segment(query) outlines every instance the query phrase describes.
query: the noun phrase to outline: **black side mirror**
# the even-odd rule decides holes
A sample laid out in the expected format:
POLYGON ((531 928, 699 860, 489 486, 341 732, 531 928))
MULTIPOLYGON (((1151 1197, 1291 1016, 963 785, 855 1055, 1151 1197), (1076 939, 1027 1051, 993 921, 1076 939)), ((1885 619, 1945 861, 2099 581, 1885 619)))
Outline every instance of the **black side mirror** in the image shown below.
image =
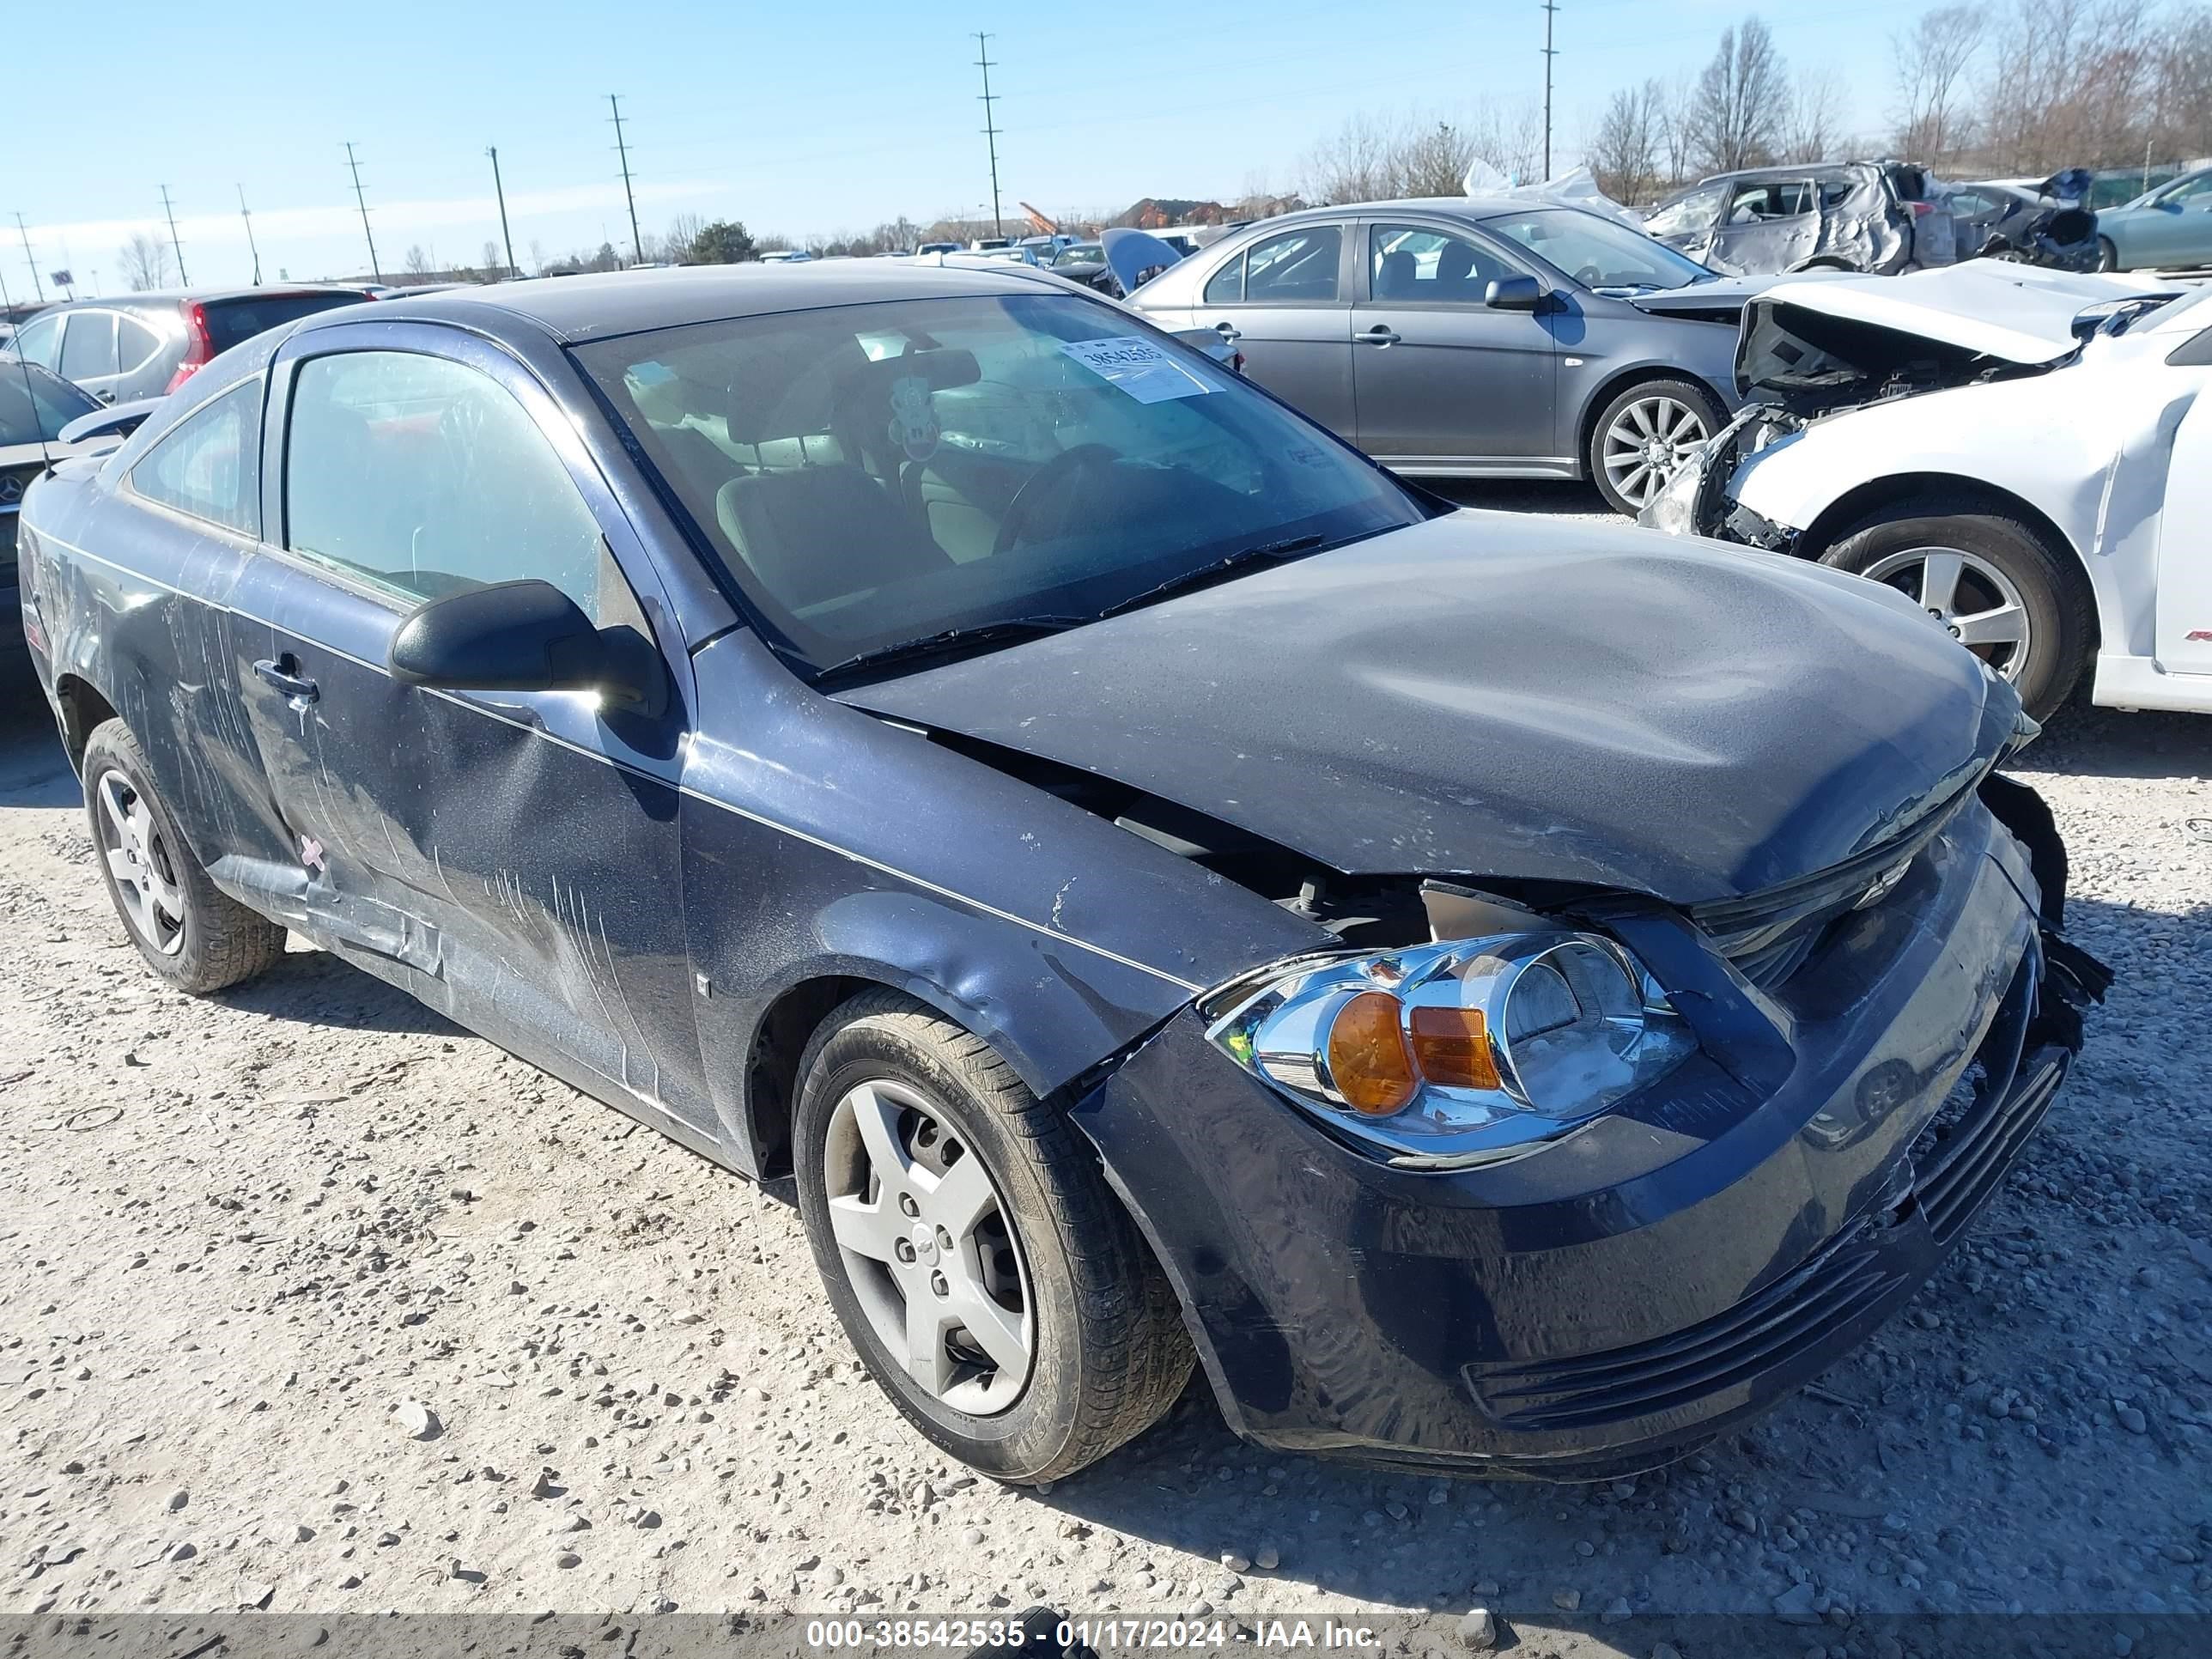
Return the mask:
POLYGON ((1517 275, 1489 282, 1485 291, 1485 303, 1489 308, 1533 313, 1539 309, 1544 296, 1542 286, 1535 277, 1525 275, 1517 275))
POLYGON ((665 707, 666 671, 653 645, 629 628, 599 629, 572 599, 545 580, 529 579, 484 586, 426 602, 410 613, 392 641, 389 665, 395 681, 438 689, 493 691, 591 690, 599 692, 606 704, 651 714, 665 707))

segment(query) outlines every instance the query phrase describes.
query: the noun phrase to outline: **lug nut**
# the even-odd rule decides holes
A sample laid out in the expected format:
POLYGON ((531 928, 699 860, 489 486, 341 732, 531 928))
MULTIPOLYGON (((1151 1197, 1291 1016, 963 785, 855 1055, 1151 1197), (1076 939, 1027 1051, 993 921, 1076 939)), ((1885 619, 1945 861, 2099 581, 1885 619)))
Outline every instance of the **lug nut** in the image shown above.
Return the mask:
POLYGON ((933 1292, 940 1298, 949 1296, 949 1287, 946 1280, 942 1273, 933 1273, 930 1282, 933 1292))
POLYGON ((909 1241, 902 1237, 894 1241, 894 1254, 902 1263, 912 1263, 915 1258, 915 1249, 909 1241))
POLYGON ((948 1229, 939 1224, 936 1229, 937 1242, 940 1249, 949 1253, 954 1249, 954 1240, 948 1229))
POLYGON ((902 1193, 899 1195, 898 1205, 902 1212, 908 1218, 918 1217, 918 1206, 914 1197, 910 1194, 902 1193))

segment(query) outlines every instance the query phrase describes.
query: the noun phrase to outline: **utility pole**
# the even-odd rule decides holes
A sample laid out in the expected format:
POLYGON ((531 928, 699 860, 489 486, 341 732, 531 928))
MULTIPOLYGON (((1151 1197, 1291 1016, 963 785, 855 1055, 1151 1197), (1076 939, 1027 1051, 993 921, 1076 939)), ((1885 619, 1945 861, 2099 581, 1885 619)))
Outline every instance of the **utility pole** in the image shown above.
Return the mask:
POLYGON ((984 103, 986 125, 983 131, 988 147, 992 186, 992 207, 995 236, 1004 238, 1004 230, 994 140, 1001 131, 995 127, 993 112, 994 95, 990 89, 988 70, 993 65, 988 56, 988 33, 978 32, 975 35, 979 46, 978 65, 982 74, 982 91, 980 100, 984 103))
POLYGON ((44 301, 43 288, 22 215, 19 210, 15 215, 27 263, 30 266, 39 301, 42 305, 44 301))
POLYGON ((1541 49, 1545 60, 1543 177, 1547 179, 1553 176, 1552 140, 1553 135, 1553 60, 1558 54, 1553 45, 1553 24, 1555 14, 1560 9, 1555 0, 1542 0, 1542 9, 1546 15, 1545 46, 1541 49))
POLYGON ((382 279, 369 222, 369 216, 359 178, 358 167, 352 143, 349 140, 344 146, 371 261, 373 279, 380 285, 382 279))
POLYGON ((175 252, 179 267, 179 286, 189 286, 189 278, 186 273, 180 243, 173 216, 173 210, 166 185, 160 186, 166 216, 172 233, 173 247, 175 252))
POLYGON ((622 171, 633 235, 634 263, 643 264, 641 240, 638 227, 631 176, 628 165, 618 95, 610 94, 610 100, 622 167, 622 171))
POLYGON ((258 287, 262 280, 258 249, 252 228, 251 217, 240 183, 237 187, 240 203, 241 216, 244 221, 253 264, 252 285, 258 287))
POLYGON ((496 146, 487 147, 486 154, 490 160, 495 178, 495 186, 499 209, 509 277, 518 277, 520 273, 515 263, 504 198, 496 146))

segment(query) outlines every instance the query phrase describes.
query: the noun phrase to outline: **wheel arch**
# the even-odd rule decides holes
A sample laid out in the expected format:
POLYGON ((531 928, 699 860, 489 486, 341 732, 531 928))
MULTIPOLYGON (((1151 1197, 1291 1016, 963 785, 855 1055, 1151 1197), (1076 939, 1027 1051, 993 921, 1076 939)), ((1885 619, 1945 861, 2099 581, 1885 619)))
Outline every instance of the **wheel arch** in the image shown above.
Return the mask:
POLYGON ((1896 473, 1856 484, 1828 502, 1800 533, 1794 550, 1801 556, 1818 560, 1856 523, 1875 513, 1921 496, 1945 496, 1974 507, 1999 511, 2019 519, 2042 534, 2052 546, 2066 550, 2087 578, 2087 563, 2081 552, 2047 513, 2027 498, 2002 487, 1961 475, 1934 471, 1896 473))
POLYGON ((54 695, 65 752, 73 771, 82 777, 83 754, 91 732, 104 721, 119 717, 114 705, 88 678, 66 671, 55 678, 54 695))

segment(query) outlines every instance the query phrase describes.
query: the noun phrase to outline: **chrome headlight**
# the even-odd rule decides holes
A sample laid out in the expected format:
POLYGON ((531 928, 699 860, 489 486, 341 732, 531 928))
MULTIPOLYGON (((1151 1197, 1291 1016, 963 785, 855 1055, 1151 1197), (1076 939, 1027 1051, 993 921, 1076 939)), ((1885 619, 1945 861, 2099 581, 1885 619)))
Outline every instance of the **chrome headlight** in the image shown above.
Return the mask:
POLYGON ((1696 1048, 1695 1038, 1658 985, 1627 951, 1601 935, 1559 930, 1504 935, 1286 964, 1270 976, 1227 986, 1204 1004, 1209 1039, 1239 1064, 1276 1086, 1318 1118, 1403 1160, 1475 1163, 1510 1155, 1564 1133, 1665 1075, 1696 1048))

